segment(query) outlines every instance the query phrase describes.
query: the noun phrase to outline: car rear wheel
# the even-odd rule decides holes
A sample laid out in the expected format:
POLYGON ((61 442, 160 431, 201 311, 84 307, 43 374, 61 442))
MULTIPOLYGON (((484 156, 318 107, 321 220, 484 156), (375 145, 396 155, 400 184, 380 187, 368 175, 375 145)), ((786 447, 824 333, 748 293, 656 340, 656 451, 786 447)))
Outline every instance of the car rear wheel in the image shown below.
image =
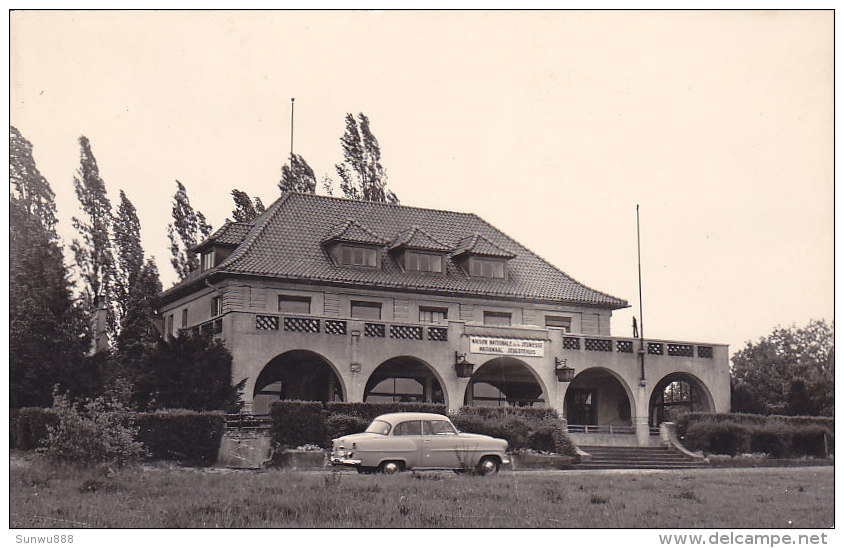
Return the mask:
POLYGON ((386 475, 391 475, 401 471, 402 467, 400 463, 393 461, 388 461, 381 464, 379 468, 380 472, 386 475))
POLYGON ((484 456, 480 461, 477 466, 477 470, 480 475, 493 475, 498 473, 499 469, 499 462, 496 458, 488 456, 484 456))

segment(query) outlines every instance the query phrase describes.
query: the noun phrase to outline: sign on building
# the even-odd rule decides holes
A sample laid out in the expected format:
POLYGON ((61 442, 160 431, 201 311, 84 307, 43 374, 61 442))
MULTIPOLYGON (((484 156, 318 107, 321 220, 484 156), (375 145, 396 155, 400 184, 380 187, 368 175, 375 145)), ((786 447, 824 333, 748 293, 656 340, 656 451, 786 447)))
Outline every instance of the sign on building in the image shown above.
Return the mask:
POLYGON ((471 336, 470 339, 470 351, 473 353, 503 355, 511 356, 544 357, 544 341, 533 340, 472 336, 471 336))

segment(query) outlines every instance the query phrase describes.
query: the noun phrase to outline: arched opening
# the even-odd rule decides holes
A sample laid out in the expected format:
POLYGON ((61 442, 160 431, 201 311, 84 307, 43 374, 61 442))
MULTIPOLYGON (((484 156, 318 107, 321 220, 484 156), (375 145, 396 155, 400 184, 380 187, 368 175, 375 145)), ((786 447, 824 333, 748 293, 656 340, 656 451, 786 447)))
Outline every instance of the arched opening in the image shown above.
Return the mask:
POLYGON ((569 425, 608 426, 632 426, 632 408, 629 390, 621 380, 608 370, 601 368, 590 368, 578 374, 573 380, 567 390, 564 402, 565 415, 569 425))
POLYGON ((547 399, 542 386, 530 367, 518 359, 507 357, 502 357, 489 360, 479 367, 472 376, 468 384, 464 399, 464 404, 470 406, 493 407, 511 406, 518 407, 539 407, 547 405, 547 399))
POLYGON ((663 378, 656 386, 650 398, 649 411, 649 426, 657 426, 663 422, 674 422, 682 414, 693 411, 711 412, 713 409, 711 396, 703 383, 691 374, 685 373, 673 373, 663 378))
POLYGON ((272 403, 281 400, 330 401, 343 401, 343 391, 341 382, 330 362, 318 354, 308 350, 293 350, 277 356, 267 364, 257 378, 253 395, 253 412, 257 414, 267 414, 272 403))
POLYGON ((408 356, 402 356, 389 359, 380 365, 372 374, 367 382, 364 393, 364 402, 384 403, 395 402, 445 403, 445 396, 442 386, 433 369, 420 359, 408 356))

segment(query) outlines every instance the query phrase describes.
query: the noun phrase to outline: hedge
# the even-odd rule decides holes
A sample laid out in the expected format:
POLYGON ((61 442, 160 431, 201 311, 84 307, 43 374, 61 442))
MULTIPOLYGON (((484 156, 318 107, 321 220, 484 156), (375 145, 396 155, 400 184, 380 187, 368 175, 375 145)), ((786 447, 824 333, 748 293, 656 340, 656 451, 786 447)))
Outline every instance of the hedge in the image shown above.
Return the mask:
POLYGON ((12 446, 18 450, 28 451, 42 447, 48 432, 48 426, 57 426, 59 422, 58 415, 50 408, 27 407, 19 409, 12 417, 10 425, 12 446))
POLYGON ((328 414, 323 408, 323 404, 319 402, 307 401, 284 400, 274 402, 270 409, 270 415, 272 419, 271 433, 273 447, 278 449, 295 448, 304 445, 316 445, 325 447, 328 439, 328 433, 327 422, 328 414))
POLYGON ((459 412, 463 414, 475 414, 486 419, 512 415, 536 419, 543 419, 547 418, 554 419, 560 419, 558 412, 554 409, 549 407, 476 407, 464 406, 460 408, 459 412))
POLYGON ((179 409, 136 414, 135 421, 138 431, 137 439, 145 445, 151 459, 159 459, 174 460, 184 464, 208 465, 214 463, 216 460, 225 425, 225 417, 221 411, 205 411, 201 412, 179 409))
POLYGON ((689 413, 678 420, 684 445, 693 450, 699 450, 709 454, 737 455, 747 453, 765 453, 774 458, 785 458, 807 456, 825 457, 833 441, 833 433, 826 425, 826 420, 810 420, 806 417, 800 417, 796 420, 789 420, 791 417, 738 414, 717 414, 689 413))
POLYGON ((418 412, 433 413, 445 415, 447 411, 445 404, 427 403, 372 403, 358 402, 354 403, 334 402, 329 402, 325 404, 328 415, 340 414, 347 415, 353 415, 369 421, 380 415, 389 413, 402 412, 418 412))
POLYGON ((819 425, 826 428, 834 434, 834 417, 789 416, 781 415, 767 415, 744 413, 722 413, 690 412, 680 416, 676 422, 678 435, 683 436, 688 426, 692 423, 700 421, 713 422, 721 422, 725 421, 742 423, 751 426, 761 426, 771 421, 777 421, 800 425, 819 425))
POLYGON ((500 410, 491 413, 483 412, 475 412, 477 408, 471 409, 464 408, 450 416, 451 420, 460 431, 482 434, 507 440, 509 450, 530 449, 569 455, 575 455, 575 446, 566 433, 563 421, 547 414, 535 413, 520 414, 510 413, 500 410))
POLYGON ((327 421, 328 437, 328 441, 347 435, 363 432, 368 426, 370 421, 362 418, 356 415, 342 414, 333 414, 328 417, 327 421))

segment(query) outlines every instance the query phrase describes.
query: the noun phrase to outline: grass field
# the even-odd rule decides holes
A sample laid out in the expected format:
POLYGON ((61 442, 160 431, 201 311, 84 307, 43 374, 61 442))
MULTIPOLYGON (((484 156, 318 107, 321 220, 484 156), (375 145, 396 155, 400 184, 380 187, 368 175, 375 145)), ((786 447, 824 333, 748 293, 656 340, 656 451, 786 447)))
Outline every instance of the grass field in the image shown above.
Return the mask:
POLYGON ((467 527, 700 528, 787 527, 812 528, 833 526, 833 467, 756 469, 710 469, 646 472, 569 471, 552 473, 503 471, 496 477, 477 477, 435 472, 389 476, 361 476, 351 473, 272 471, 263 472, 190 469, 163 465, 124 469, 109 475, 82 468, 53 465, 31 455, 13 457, 10 473, 10 526, 14 528, 50 528, 83 527, 103 528, 250 527, 398 527, 447 528, 467 527))

